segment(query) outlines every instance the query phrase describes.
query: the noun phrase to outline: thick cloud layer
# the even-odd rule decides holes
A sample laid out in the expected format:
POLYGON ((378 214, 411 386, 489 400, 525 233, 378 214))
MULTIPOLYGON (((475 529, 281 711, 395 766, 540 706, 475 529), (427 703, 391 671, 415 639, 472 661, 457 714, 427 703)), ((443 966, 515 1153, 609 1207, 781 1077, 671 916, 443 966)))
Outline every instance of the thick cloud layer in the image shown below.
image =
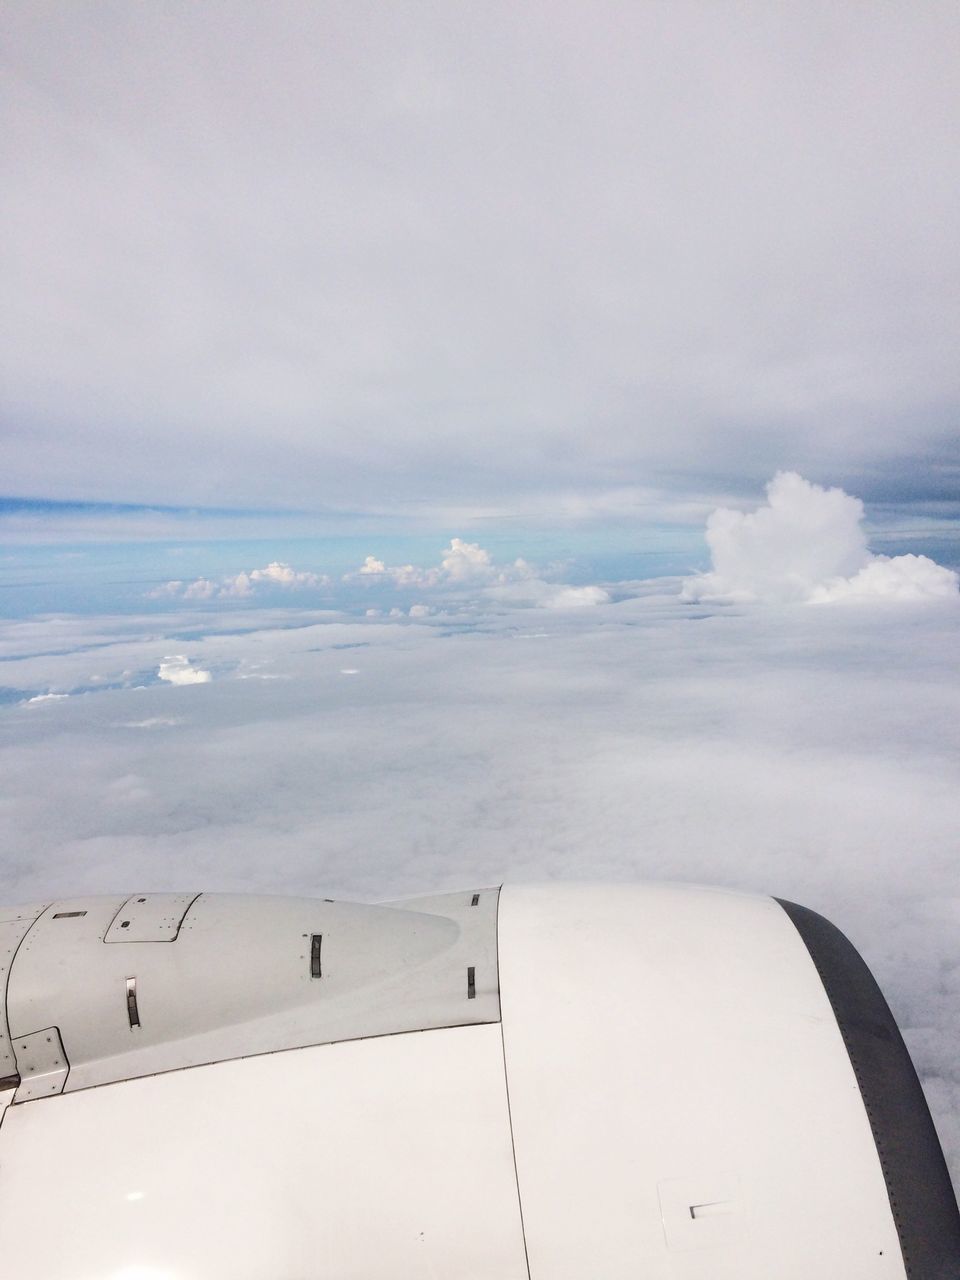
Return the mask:
POLYGON ((750 513, 721 508, 709 515, 706 536, 712 559, 712 571, 686 580, 683 589, 685 599, 721 602, 802 602, 825 603, 882 599, 894 602, 958 597, 958 575, 925 557, 910 554, 890 558, 870 554, 863 526, 863 502, 837 488, 824 489, 791 472, 779 472, 767 486, 767 504, 750 513))
POLYGON ((952 0, 875 5, 528 0, 315 3, 311 0, 68 4, 33 2, 4 6, 1 224, 4 487, 6 493, 133 502, 384 510, 645 510, 647 501, 741 498, 784 462, 817 478, 868 475, 871 498, 956 501, 958 380, 957 227, 960 11, 952 0))
POLYGON ((11 903, 67 893, 199 888, 382 898, 423 891, 544 878, 665 879, 711 883, 788 897, 824 913, 852 937, 883 985, 917 1062, 958 1183, 960 1179, 960 976, 956 835, 960 819, 960 661, 955 610, 901 602, 895 610, 874 599, 853 608, 689 606, 669 584, 647 584, 643 596, 579 610, 467 610, 409 618, 332 618, 299 610, 178 612, 166 617, 30 620, 0 627, 6 703, 0 709, 0 898, 11 903))

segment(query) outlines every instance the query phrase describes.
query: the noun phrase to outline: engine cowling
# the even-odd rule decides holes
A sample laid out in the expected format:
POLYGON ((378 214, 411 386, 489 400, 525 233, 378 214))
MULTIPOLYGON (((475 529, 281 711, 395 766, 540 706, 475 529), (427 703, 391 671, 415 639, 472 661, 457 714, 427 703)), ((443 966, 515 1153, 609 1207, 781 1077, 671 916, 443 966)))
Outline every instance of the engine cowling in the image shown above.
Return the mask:
POLYGON ((824 918, 791 903, 714 889, 664 885, 546 885, 483 889, 374 906, 325 900, 209 894, 147 894, 77 899, 0 912, 0 948, 7 972, 0 1049, 0 1257, 20 1280, 283 1280, 311 1276, 531 1280, 725 1280, 898 1279, 955 1280, 960 1273, 960 1217, 934 1127, 900 1033, 863 960, 824 918))

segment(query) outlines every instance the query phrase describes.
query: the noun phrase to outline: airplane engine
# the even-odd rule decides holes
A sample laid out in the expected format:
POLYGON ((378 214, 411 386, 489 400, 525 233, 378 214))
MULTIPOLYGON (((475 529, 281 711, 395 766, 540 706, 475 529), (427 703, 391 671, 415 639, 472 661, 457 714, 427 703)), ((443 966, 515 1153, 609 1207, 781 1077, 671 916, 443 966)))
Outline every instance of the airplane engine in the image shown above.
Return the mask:
POLYGON ((21 1280, 848 1280, 959 1280, 960 1217, 940 1145, 909 1056, 889 1009, 862 959, 835 926, 800 905, 723 890, 656 884, 507 886, 373 905, 314 899, 198 893, 87 897, 0 911, 0 1273, 21 1280))

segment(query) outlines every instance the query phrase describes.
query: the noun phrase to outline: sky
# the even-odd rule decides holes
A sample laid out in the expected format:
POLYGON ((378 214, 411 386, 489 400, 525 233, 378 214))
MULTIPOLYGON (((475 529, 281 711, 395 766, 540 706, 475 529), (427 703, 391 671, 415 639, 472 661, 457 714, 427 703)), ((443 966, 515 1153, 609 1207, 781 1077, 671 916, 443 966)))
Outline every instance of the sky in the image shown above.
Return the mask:
POLYGON ((612 3, 276 3, 59 4, 8 5, 2 18, 2 206, 4 495, 8 497, 425 520, 599 518, 700 521, 714 505, 752 502, 781 467, 915 514, 957 516, 958 260, 960 14, 954 4, 612 3))
POLYGON ((960 895, 957 878, 960 572, 959 10, 952 3, 544 3, 47 3, 35 0, 0 17, 0 217, 0 897, 10 903, 84 892, 239 890, 382 899, 513 879, 682 880, 786 897, 823 912, 851 937, 882 984, 914 1055, 957 1186, 960 1182, 960 895))

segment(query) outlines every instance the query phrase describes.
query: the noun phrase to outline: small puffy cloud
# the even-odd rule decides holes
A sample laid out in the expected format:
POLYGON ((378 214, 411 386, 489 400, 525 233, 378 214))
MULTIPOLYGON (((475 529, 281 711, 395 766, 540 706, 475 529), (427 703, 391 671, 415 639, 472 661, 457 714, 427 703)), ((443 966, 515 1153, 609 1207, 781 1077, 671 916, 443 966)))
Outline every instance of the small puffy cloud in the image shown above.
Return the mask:
POLYGON ((329 583, 328 577, 307 571, 299 571, 284 562, 274 561, 262 568, 257 568, 215 581, 202 577, 188 583, 177 580, 168 582, 148 593, 151 598, 171 597, 185 600, 240 599, 251 597, 259 587, 279 587, 285 589, 300 589, 321 587, 329 583))
POLYGON ((186 655, 172 655, 164 658, 160 664, 157 673, 159 679, 175 685, 187 685, 211 682, 212 677, 208 670, 193 667, 186 655))
POLYGON ((346 582, 358 578, 377 579, 388 581, 398 587, 434 588, 492 581, 505 571, 496 569, 488 552, 477 544, 454 537, 441 554, 442 558, 438 566, 422 568, 413 565, 389 566, 382 560, 369 554, 358 570, 345 576, 346 582))
MULTIPOLYGON (((488 551, 477 544, 454 537, 442 553, 440 565, 424 569, 409 565, 393 567, 372 555, 367 556, 358 571, 344 576, 346 581, 361 579, 386 581, 397 587, 460 590, 466 587, 479 588, 485 597, 507 604, 530 605, 558 609, 571 609, 608 602, 610 597, 606 591, 596 586, 575 587, 547 582, 538 577, 536 568, 520 557, 509 564, 496 565, 488 551)), ((424 617, 431 611, 427 605, 417 604, 409 610, 409 617, 424 617)), ((390 610, 390 616, 403 616, 401 609, 390 610)))
POLYGON ((456 583, 490 579, 494 576, 495 570, 489 553, 477 544, 468 543, 454 536, 441 562, 441 572, 449 582, 456 583))
POLYGON ((437 569, 421 570, 412 565, 408 565, 391 568, 386 571, 388 575, 398 587, 407 587, 411 586, 424 587, 432 587, 438 585, 439 577, 437 569))
POLYGON ((494 563, 489 552, 477 543, 469 543, 458 537, 453 537, 448 547, 442 551, 439 565, 423 568, 412 565, 390 566, 374 555, 368 555, 358 570, 344 575, 344 582, 362 579, 385 582, 400 588, 415 587, 425 589, 448 588, 495 583, 504 583, 535 576, 535 569, 525 561, 519 558, 509 565, 499 566, 494 563))
POLYGON ((201 578, 184 586, 179 583, 173 583, 167 584, 168 589, 174 587, 178 588, 182 587, 182 598, 187 599, 206 600, 220 594, 220 588, 213 582, 205 578, 201 578))
POLYGON ((255 569, 249 572, 249 579, 254 583, 267 583, 276 584, 286 587, 314 587, 322 584, 327 580, 309 571, 296 571, 289 565, 282 562, 274 561, 262 569, 255 569))
POLYGON ((344 575, 344 581, 351 581, 358 578, 389 583, 397 587, 429 587, 437 585, 440 580, 440 571, 436 569, 422 570, 411 564, 400 566, 387 566, 384 561, 372 555, 368 555, 358 570, 344 575))
POLYGON ((767 486, 767 504, 748 514, 720 507, 707 520, 706 539, 711 553, 712 571, 685 580, 682 590, 683 599, 720 602, 817 602, 876 599, 916 600, 957 595, 957 575, 923 556, 884 557, 871 555, 862 526, 863 503, 839 488, 823 488, 792 472, 779 472, 767 486))

